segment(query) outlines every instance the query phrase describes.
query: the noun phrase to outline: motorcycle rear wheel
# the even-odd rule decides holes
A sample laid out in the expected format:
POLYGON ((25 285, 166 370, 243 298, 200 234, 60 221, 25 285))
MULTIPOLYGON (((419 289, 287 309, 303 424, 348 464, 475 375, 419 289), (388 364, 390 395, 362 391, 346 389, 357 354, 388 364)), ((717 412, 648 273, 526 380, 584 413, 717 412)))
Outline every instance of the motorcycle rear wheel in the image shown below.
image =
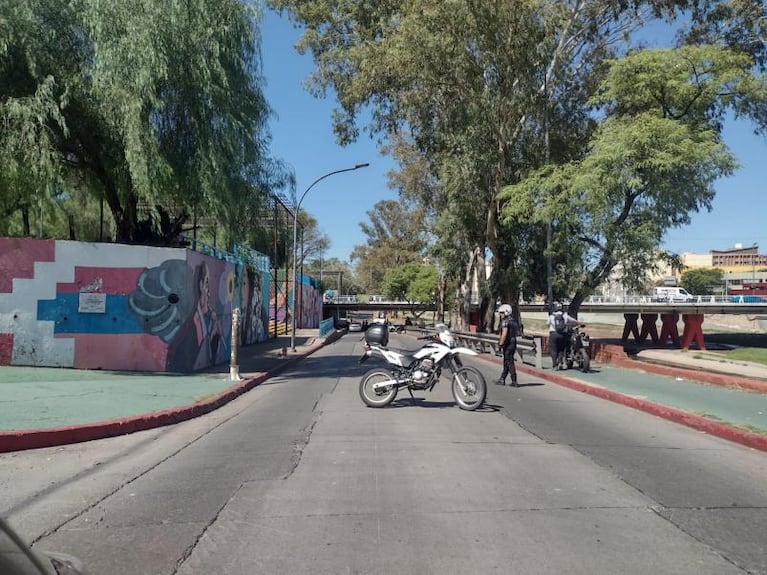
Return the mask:
POLYGON ((464 366, 456 371, 453 375, 452 382, 452 392, 455 402, 461 409, 471 411, 475 410, 482 405, 486 397, 487 389, 485 378, 479 370, 470 366, 464 366))
POLYGON ((398 390, 397 386, 393 385, 377 390, 373 390, 373 385, 382 381, 391 380, 396 379, 392 372, 383 368, 375 368, 365 373, 360 380, 359 389, 359 393, 362 400, 368 407, 384 407, 393 401, 396 397, 398 390))

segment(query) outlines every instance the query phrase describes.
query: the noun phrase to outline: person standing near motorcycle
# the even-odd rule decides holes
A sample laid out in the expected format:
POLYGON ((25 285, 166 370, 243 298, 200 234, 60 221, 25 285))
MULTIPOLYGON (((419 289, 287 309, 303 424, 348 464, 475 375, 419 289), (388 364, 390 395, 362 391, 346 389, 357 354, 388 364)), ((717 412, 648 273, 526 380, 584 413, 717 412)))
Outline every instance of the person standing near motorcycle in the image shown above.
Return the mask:
POLYGON ((568 340, 570 329, 575 326, 585 327, 585 324, 580 323, 578 320, 570 316, 564 311, 561 303, 555 301, 554 310, 548 317, 548 325, 549 337, 548 344, 550 353, 552 360, 552 369, 556 369, 560 368, 561 355, 565 350, 569 340, 568 340))
POLYGON ((503 351, 503 369, 500 377, 496 382, 497 385, 505 385, 505 379, 509 374, 511 378, 510 386, 519 387, 517 379, 514 356, 516 352, 516 340, 519 330, 519 326, 512 313, 512 307, 508 304, 502 304, 498 310, 500 317, 499 348, 503 351))

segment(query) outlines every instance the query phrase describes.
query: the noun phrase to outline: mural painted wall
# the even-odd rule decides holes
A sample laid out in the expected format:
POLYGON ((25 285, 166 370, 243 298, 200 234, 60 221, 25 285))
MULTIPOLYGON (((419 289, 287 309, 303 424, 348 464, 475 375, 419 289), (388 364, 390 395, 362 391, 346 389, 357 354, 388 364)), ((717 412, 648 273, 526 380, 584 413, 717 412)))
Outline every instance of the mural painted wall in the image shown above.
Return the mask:
POLYGON ((241 305, 243 319, 241 336, 242 345, 266 339, 267 304, 261 294, 269 292, 270 275, 250 270, 244 266, 183 249, 14 238, 0 238, 0 365, 25 365, 124 370, 188 372, 226 361, 230 354, 232 309, 241 305))
POLYGON ((320 291, 318 282, 309 276, 301 275, 299 278, 299 289, 302 290, 298 300, 299 310, 297 313, 297 327, 302 328, 319 328, 320 321, 322 320, 322 295, 320 291))
POLYGON ((240 284, 241 333, 240 337, 241 345, 247 345, 262 341, 268 337, 269 305, 268 296, 270 292, 271 279, 269 274, 248 268, 243 271, 240 267, 242 278, 240 284))
MULTIPOLYGON (((318 328, 322 317, 322 296, 319 282, 310 276, 297 273, 299 281, 299 294, 297 302, 296 328, 318 328)), ((272 284, 270 288, 269 311, 269 319, 281 323, 291 323, 291 310, 294 294, 291 281, 286 289, 284 281, 277 285, 272 284), (276 309, 275 306, 275 289, 276 291, 276 309)))

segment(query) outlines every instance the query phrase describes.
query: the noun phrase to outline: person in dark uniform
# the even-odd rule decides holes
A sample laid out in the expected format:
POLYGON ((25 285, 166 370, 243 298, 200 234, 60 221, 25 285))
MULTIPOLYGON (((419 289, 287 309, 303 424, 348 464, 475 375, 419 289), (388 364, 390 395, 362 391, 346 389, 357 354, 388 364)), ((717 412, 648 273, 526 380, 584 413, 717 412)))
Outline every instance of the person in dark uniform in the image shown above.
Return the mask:
POLYGON ((499 346, 503 353, 503 370, 500 377, 496 382, 497 385, 505 385, 506 377, 510 375, 511 380, 510 385, 514 387, 519 387, 517 379, 514 356, 516 352, 516 338, 518 334, 519 328, 518 324, 513 316, 511 306, 507 304, 502 304, 499 308, 500 321, 499 346))

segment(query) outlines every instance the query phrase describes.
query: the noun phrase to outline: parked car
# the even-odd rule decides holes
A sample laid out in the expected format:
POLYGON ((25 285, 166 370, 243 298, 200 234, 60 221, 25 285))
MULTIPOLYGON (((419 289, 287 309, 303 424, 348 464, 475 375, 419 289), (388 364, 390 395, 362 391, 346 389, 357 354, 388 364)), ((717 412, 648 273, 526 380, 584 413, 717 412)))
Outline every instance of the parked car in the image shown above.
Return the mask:
POLYGON ((659 287, 655 287, 652 296, 652 301, 660 302, 679 303, 686 303, 695 301, 695 297, 684 289, 684 288, 672 286, 663 286, 659 287))
POLYGON ((349 332, 361 332, 363 328, 361 323, 353 320, 349 325, 349 329, 348 327, 349 332))

